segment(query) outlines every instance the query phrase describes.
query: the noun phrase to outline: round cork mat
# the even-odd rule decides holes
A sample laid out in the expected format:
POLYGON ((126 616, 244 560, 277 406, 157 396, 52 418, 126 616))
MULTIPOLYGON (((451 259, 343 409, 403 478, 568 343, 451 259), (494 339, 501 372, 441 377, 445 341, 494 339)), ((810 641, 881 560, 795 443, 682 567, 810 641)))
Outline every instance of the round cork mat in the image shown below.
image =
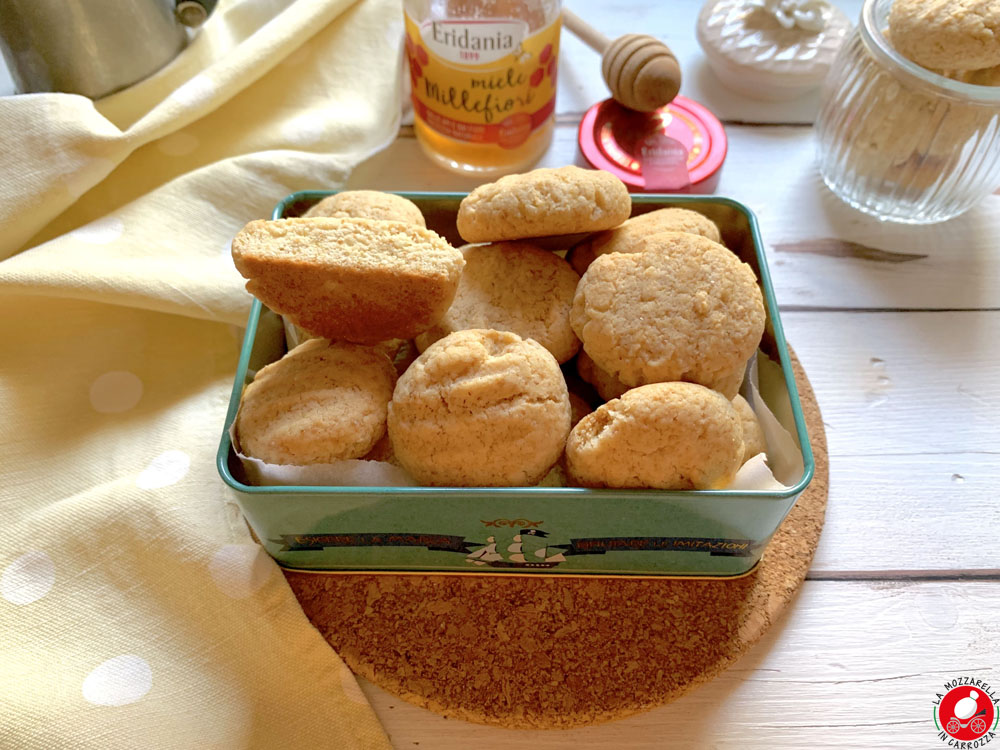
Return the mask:
POLYGON ((388 575, 284 573, 308 617, 353 671, 400 698, 449 717, 510 728, 568 728, 624 718, 674 700, 728 668, 753 645, 778 618, 804 580, 820 536, 828 493, 828 460, 824 430, 815 395, 797 360, 793 363, 816 461, 815 477, 782 524, 753 575, 733 580, 699 580, 388 575))

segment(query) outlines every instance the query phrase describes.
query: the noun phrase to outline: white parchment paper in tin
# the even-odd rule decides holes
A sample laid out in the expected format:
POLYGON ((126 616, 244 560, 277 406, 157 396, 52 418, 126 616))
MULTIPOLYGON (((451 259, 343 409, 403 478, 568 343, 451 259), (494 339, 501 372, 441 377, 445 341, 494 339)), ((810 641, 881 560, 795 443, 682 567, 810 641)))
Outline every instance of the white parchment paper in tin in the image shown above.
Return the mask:
POLYGON ((767 453, 752 457, 740 469, 728 489, 751 490, 784 490, 796 484, 804 473, 804 460, 795 433, 795 428, 790 404, 775 404, 781 419, 772 410, 761 394, 762 390, 770 395, 773 402, 783 397, 787 403, 788 395, 784 385, 783 373, 779 365, 758 351, 757 356, 750 361, 747 374, 741 392, 758 418, 766 441, 767 453))

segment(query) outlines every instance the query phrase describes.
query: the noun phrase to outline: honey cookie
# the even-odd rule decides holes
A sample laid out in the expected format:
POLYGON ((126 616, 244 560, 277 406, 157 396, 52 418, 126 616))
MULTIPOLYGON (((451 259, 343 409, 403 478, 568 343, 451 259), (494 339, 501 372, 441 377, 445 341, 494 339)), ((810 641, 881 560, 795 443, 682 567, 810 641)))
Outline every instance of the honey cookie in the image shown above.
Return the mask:
POLYGON ((251 221, 233 240, 232 253, 236 267, 248 281, 247 290, 262 302, 308 332, 327 338, 361 343, 373 343, 389 339, 411 339, 437 322, 450 306, 465 262, 461 253, 432 231, 400 222, 353 218, 298 218, 273 221, 251 221))
POLYGON ((682 208, 665 208, 652 211, 629 219, 616 228, 600 233, 583 243, 572 248, 566 259, 581 276, 594 258, 613 252, 629 253, 640 250, 645 239, 650 235, 666 231, 677 231, 696 234, 721 243, 721 235, 717 225, 712 221, 698 212, 682 208))
POLYGON ((977 70, 1000 65, 1000 3, 993 0, 894 0, 888 20, 892 44, 901 55, 926 68, 952 70, 977 70))
MULTIPOLYGON (((868 97, 872 103, 863 118, 848 118, 844 123, 844 141, 853 144, 847 154, 848 168, 868 177, 907 184, 913 188, 930 189, 955 167, 958 156, 953 144, 967 142, 980 136, 982 114, 972 107, 942 107, 938 98, 916 87, 900 86, 891 78, 877 78, 868 97)), ((952 71, 948 74, 962 79, 958 72, 952 71)))
MULTIPOLYGON (((402 374, 419 353, 413 340, 407 339, 390 339, 376 343, 374 347, 386 354, 393 363, 398 374, 402 374)), ((291 349, 310 339, 322 337, 311 333, 283 318, 285 329, 285 337, 287 348, 291 349)))
POLYGON ((521 174, 504 176, 495 182, 480 186, 462 200, 457 217, 457 229, 466 242, 490 242, 598 231, 615 227, 627 219, 631 211, 631 200, 624 182, 608 172, 567 166, 558 168, 544 168, 521 174))
POLYGON ((737 395, 747 361, 760 343, 765 321, 763 298, 752 269, 722 245, 696 235, 672 231, 647 240, 641 253, 614 253, 601 256, 592 263, 578 285, 570 320, 588 355, 606 372, 629 387, 667 381, 691 381, 721 391, 728 399, 737 395))
POLYGON ((567 387, 556 359, 542 345, 509 332, 477 329, 458 331, 438 341, 423 352, 398 381, 388 411, 388 430, 397 460, 420 484, 442 486, 529 486, 537 484, 561 456, 570 427, 571 410, 567 387))
POLYGON ((751 458, 761 453, 766 453, 766 440, 759 420, 747 401, 740 394, 733 399, 733 404, 741 420, 744 449, 741 465, 751 458))
POLYGON ((581 344, 570 326, 569 315, 579 277, 565 260, 554 254, 526 242, 505 242, 482 245, 471 245, 461 248, 466 263, 452 304, 441 320, 416 338, 416 345, 423 352, 435 341, 455 331, 469 329, 492 329, 512 332, 540 343, 561 363, 573 358, 581 344))
POLYGON ((650 488, 671 490, 718 489, 729 485, 739 468, 743 454, 742 428, 739 415, 731 402, 716 391, 692 383, 670 382, 640 386, 603 405, 580 421, 570 433, 566 447, 566 469, 571 481, 582 486, 620 488, 650 488))
POLYGON ((1000 65, 989 68, 977 70, 946 72, 947 76, 964 83, 983 86, 1000 86, 1000 65))
POLYGON ((310 339, 259 371, 244 391, 236 419, 236 434, 243 453, 272 464, 309 465, 361 457, 371 450, 385 433, 387 410, 397 375, 387 356, 371 348, 347 343, 332 343, 324 339, 310 339))
POLYGON ((377 220, 399 221, 421 227, 426 227, 425 219, 419 208, 412 201, 391 193, 367 190, 354 190, 340 192, 325 198, 310 208, 303 216, 308 217, 353 218, 365 218, 377 220))
MULTIPOLYGON (((393 364, 397 372, 400 376, 419 353, 413 340, 405 339, 390 339, 373 345, 375 349, 385 354, 393 364)), ((293 348, 306 341, 313 338, 322 338, 306 331, 300 327, 286 321, 286 343, 289 349, 293 348)))

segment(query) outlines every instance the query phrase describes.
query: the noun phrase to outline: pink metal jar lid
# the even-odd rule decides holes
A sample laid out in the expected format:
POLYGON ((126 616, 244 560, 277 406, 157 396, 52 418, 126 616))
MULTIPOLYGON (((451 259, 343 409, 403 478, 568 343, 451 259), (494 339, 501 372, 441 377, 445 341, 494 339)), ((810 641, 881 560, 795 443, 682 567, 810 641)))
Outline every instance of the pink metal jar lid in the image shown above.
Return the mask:
POLYGON ((587 161, 594 167, 615 174, 633 190, 660 192, 709 192, 713 190, 727 151, 727 139, 722 125, 716 117, 703 106, 679 95, 670 103, 652 113, 642 113, 625 108, 610 98, 589 108, 581 122, 578 135, 580 149, 587 161))

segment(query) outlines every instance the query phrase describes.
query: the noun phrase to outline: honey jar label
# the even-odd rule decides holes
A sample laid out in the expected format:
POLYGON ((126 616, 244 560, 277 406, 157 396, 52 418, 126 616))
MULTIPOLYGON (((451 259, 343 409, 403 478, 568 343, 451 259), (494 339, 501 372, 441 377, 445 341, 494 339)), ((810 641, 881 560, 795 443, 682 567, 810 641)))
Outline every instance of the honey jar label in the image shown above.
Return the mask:
POLYGON ((545 123, 554 110, 560 25, 559 20, 529 36, 527 23, 517 19, 436 19, 419 24, 406 15, 406 49, 412 84, 412 100, 416 116, 434 130, 455 140, 480 144, 495 144, 508 150, 523 144, 535 130, 545 123))

